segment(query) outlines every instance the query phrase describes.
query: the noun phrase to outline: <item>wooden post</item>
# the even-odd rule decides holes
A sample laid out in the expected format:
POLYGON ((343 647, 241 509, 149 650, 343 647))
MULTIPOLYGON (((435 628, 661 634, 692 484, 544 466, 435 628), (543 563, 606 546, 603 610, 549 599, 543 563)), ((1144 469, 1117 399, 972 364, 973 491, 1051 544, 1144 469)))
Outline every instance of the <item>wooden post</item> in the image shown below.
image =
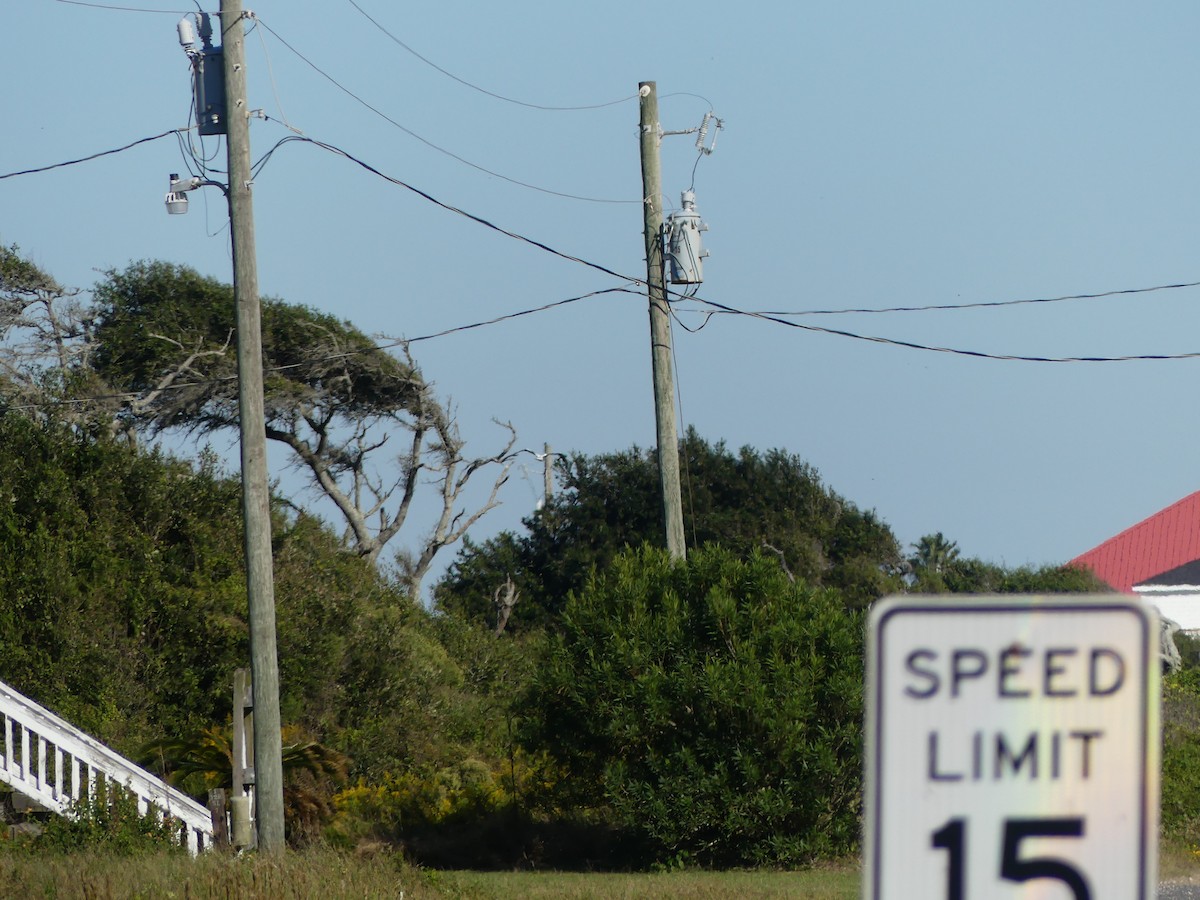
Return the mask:
POLYGON ((675 417, 670 320, 670 314, 665 292, 662 232, 663 219, 660 162, 660 130, 655 82, 643 82, 639 85, 640 107, 640 143, 643 189, 645 250, 646 254, 657 442, 667 550, 673 559, 683 559, 686 554, 683 525, 677 431, 675 417))
POLYGON ((254 711, 253 688, 250 669, 240 668, 234 671, 233 701, 232 794, 229 803, 230 817, 232 821, 230 839, 232 844, 239 849, 256 846, 255 818, 258 810, 254 758, 254 711))
POLYGON ((214 846, 220 849, 227 849, 230 845, 230 839, 226 806, 226 793, 224 788, 214 788, 209 790, 207 805, 212 818, 213 830, 213 840, 214 846))
POLYGON ((232 716, 233 726, 233 769, 232 788, 234 797, 246 795, 248 791, 253 792, 255 783, 253 725, 253 696, 250 670, 240 667, 234 673, 232 716))
POLYGON ((266 449, 260 302, 258 292, 254 234, 249 129, 244 46, 244 16, 241 0, 221 0, 221 26, 226 96, 227 150, 236 311, 240 433, 251 660, 255 709, 254 732, 255 817, 260 850, 277 853, 285 848, 281 731, 270 521, 270 499, 266 449))

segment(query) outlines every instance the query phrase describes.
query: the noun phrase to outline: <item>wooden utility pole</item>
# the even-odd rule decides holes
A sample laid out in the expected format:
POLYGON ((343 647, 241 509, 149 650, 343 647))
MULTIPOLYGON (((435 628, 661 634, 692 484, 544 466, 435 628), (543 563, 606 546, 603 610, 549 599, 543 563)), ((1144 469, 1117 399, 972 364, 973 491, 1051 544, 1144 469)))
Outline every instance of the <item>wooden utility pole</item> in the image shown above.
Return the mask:
POLYGON ((221 24, 226 104, 228 172, 236 313, 243 506, 254 715, 253 732, 256 818, 259 850, 270 853, 282 851, 285 846, 278 672, 263 385, 261 325, 255 253, 247 92, 245 66, 242 0, 221 0, 221 24))
POLYGON ((544 504, 548 506, 553 497, 553 455, 550 443, 544 443, 544 454, 543 458, 544 468, 544 504))
POLYGON ((661 234, 663 221, 660 164, 660 130, 655 82, 642 82, 639 86, 640 108, 640 142, 643 194, 645 243, 658 455, 663 502, 667 549, 672 558, 683 559, 686 554, 682 513, 677 429, 675 415, 670 318, 664 283, 663 243, 661 234))

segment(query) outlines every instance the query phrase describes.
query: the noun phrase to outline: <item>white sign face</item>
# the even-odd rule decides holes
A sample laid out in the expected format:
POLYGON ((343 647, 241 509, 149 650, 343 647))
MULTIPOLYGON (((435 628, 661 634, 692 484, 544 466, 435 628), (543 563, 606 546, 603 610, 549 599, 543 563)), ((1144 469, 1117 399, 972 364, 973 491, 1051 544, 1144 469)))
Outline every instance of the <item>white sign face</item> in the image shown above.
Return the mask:
POLYGON ((1054 597, 892 597, 877 604, 871 612, 867 672, 867 745, 864 898, 876 900, 1149 900, 1155 896, 1158 799, 1158 626, 1156 612, 1135 599, 1116 596, 1061 595, 1054 597))

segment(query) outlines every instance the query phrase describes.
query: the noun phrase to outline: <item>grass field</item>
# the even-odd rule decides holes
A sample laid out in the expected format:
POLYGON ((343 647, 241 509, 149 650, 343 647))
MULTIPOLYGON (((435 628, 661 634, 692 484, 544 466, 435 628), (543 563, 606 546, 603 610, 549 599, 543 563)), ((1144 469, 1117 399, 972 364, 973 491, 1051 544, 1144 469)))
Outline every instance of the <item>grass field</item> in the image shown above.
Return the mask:
MULTIPOLYGON (((693 871, 647 874, 447 872, 415 869, 388 852, 360 855, 318 850, 289 853, 275 859, 253 856, 238 858, 214 854, 194 860, 179 854, 124 857, 87 852, 68 855, 35 855, 25 852, 0 852, 0 898, 44 897, 59 900, 223 900, 309 900, 410 900, 511 898, 581 900, 671 900, 675 898, 748 898, 804 898, 808 900, 851 900, 859 895, 858 867, 849 865, 792 872, 756 871, 705 872, 693 871)), ((1200 857, 1187 848, 1164 849, 1160 872, 1163 879, 1200 878, 1200 857)))
POLYGON ((438 880, 449 896, 469 898, 529 898, 533 900, 547 900, 551 898, 637 900, 669 900, 673 898, 746 898, 750 900, 766 900, 770 898, 807 898, 811 900, 841 900, 857 897, 859 881, 857 871, 824 869, 798 872, 688 872, 652 874, 514 873, 447 873, 438 880))
POLYGON ((417 870, 388 853, 362 856, 321 851, 290 853, 277 860, 251 856, 239 859, 214 854, 195 860, 179 855, 120 857, 91 853, 58 856, 0 853, 0 897, 52 897, 61 900, 206 900, 210 898, 252 898, 256 900, 429 900, 433 898, 540 898, 644 900, 675 898, 810 898, 814 900, 839 900, 856 897, 858 877, 854 869, 823 869, 800 872, 688 872, 649 874, 516 873, 447 872, 417 870))

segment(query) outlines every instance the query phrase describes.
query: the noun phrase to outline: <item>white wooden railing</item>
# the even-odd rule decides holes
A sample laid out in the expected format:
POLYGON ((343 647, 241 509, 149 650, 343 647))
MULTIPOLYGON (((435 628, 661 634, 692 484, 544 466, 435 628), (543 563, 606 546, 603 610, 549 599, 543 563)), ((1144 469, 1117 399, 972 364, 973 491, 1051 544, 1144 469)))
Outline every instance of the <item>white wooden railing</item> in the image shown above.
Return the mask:
POLYGON ((3 732, 0 736, 0 781, 47 810, 65 816, 73 815, 73 803, 84 797, 94 797, 98 786, 109 784, 123 788, 137 797, 139 813, 144 814, 152 810, 160 817, 171 817, 179 823, 180 840, 193 855, 211 847, 213 831, 211 816, 207 808, 140 767, 130 762, 0 681, 0 712, 3 716, 3 732))

